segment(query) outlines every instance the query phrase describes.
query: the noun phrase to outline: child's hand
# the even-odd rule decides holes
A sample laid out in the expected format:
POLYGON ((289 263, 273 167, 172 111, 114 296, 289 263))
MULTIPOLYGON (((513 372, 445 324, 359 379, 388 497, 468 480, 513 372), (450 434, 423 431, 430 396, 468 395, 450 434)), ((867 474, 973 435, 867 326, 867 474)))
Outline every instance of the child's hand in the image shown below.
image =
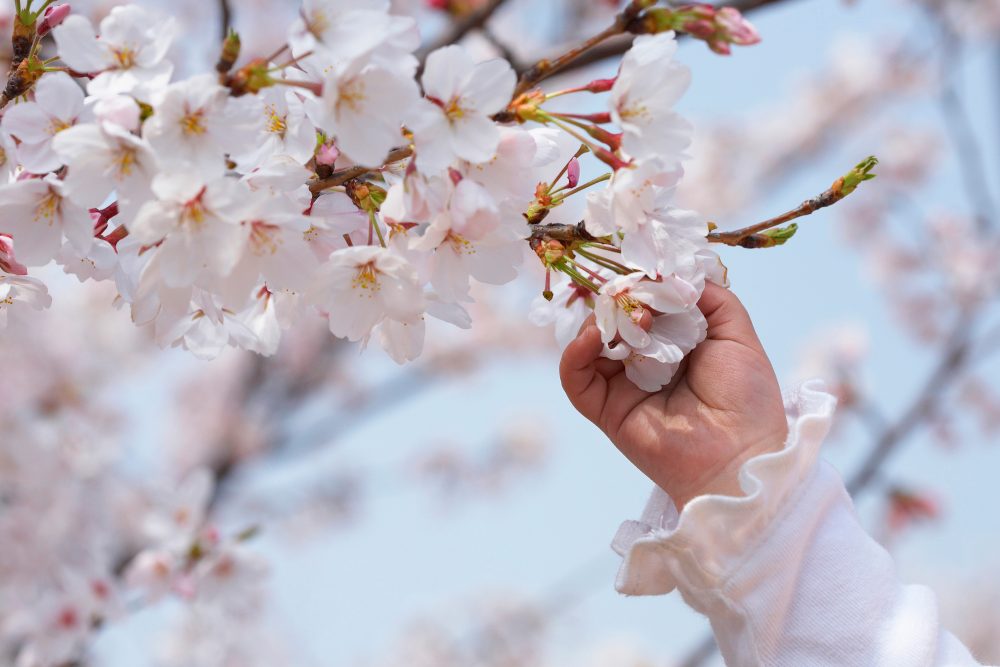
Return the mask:
POLYGON ((709 282, 698 305, 708 320, 708 338, 687 357, 670 385, 654 395, 638 389, 626 378, 622 362, 601 358, 602 344, 599 330, 591 317, 563 354, 560 370, 563 387, 574 406, 605 432, 615 445, 640 469, 671 496, 679 510, 692 498, 708 493, 741 495, 736 474, 743 462, 756 455, 781 448, 788 432, 782 399, 774 371, 758 339, 748 315, 738 298, 727 290, 709 282))

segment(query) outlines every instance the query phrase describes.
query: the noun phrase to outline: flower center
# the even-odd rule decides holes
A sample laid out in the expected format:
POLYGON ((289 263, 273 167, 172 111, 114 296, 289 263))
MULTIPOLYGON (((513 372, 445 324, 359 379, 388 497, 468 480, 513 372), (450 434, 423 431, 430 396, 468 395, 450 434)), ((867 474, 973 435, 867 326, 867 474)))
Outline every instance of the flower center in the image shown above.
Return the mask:
POLYGON ((207 211, 202 201, 205 191, 204 187, 194 198, 183 205, 180 218, 180 226, 184 227, 188 227, 194 230, 200 229, 203 225, 207 217, 207 211))
POLYGON ((34 219, 37 222, 43 222, 51 226, 60 210, 61 206, 61 197, 54 191, 50 189, 48 193, 41 199, 36 207, 34 219))
POLYGON ((136 54, 135 50, 128 46, 123 46, 118 48, 113 49, 114 56, 119 68, 122 69, 129 69, 135 66, 136 62, 136 54))
POLYGON ((454 252, 459 255, 472 255, 476 254, 476 247, 467 239, 460 235, 450 231, 444 242, 449 244, 454 252))
POLYGON ((200 136, 206 134, 206 128, 204 122, 204 109, 199 109, 194 111, 189 111, 181 118, 180 123, 183 132, 185 136, 200 136))
POLYGON ((253 253, 259 256, 276 254, 281 243, 281 241, 278 235, 279 227, 260 221, 255 221, 251 224, 250 243, 250 247, 253 253))
POLYGON ((270 105, 267 108, 268 121, 267 128, 269 132, 279 135, 283 138, 285 136, 287 129, 287 123, 285 117, 278 114, 276 108, 270 105))
POLYGON ((318 39, 322 38, 323 33, 327 31, 330 27, 330 21, 325 12, 319 9, 313 11, 311 18, 303 16, 307 29, 312 35, 318 39))
POLYGON ((354 112, 360 112, 362 108, 362 103, 366 100, 364 80, 354 79, 342 87, 339 93, 336 105, 338 114, 343 106, 354 112))
POLYGON ((130 148, 122 147, 115 156, 113 165, 116 172, 116 176, 119 181, 129 177, 132 173, 136 162, 136 151, 130 148))
POLYGON ((379 272, 372 262, 358 266, 358 271, 352 283, 352 288, 366 290, 372 293, 368 296, 370 298, 381 289, 378 277, 379 272))
POLYGON ((633 319, 637 320, 642 314, 642 304, 627 292, 623 292, 616 295, 614 299, 621 309, 633 319))

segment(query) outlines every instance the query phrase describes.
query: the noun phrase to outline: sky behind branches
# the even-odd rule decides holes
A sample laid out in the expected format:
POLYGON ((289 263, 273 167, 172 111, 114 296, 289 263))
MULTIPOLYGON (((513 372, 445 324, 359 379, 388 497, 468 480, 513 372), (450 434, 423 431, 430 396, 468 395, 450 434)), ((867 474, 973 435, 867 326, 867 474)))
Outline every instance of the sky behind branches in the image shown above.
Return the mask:
MULTIPOLYGON (((625 599, 611 588, 619 559, 607 547, 620 521, 638 514, 651 486, 596 430, 572 411, 559 388, 554 355, 519 359, 500 359, 466 381, 443 383, 341 437, 337 446, 278 471, 271 494, 289 493, 303 480, 346 469, 372 473, 371 498, 358 522, 320 538, 294 542, 285 534, 264 534, 258 544, 273 561, 274 622, 305 657, 304 665, 331 666, 371 664, 384 656, 410 620, 423 615, 447 619, 461 642, 470 608, 496 599, 551 600, 556 606, 553 663, 584 665, 595 649, 595 639, 637 643, 665 661, 699 642, 708 624, 685 608, 679 598, 625 599), (552 455, 545 469, 516 481, 493 498, 471 498, 446 509, 400 474, 400 465, 430 441, 450 440, 474 448, 486 443, 498 425, 529 418, 547 433, 552 455)), ((832 210, 803 221, 798 235, 784 248, 754 252, 731 249, 723 253, 736 293, 744 300, 785 385, 795 369, 802 343, 846 322, 860 322, 869 333, 872 355, 865 369, 870 392, 891 415, 906 404, 936 358, 906 336, 888 312, 857 252, 845 244, 838 221, 844 210, 832 210)), ((692 67, 695 82, 679 109, 698 125, 713 119, 740 118, 786 97, 798 78, 820 70, 835 41, 849 35, 920 34, 921 25, 898 21, 900 12, 909 20, 917 15, 892 0, 860 0, 852 6, 830 0, 796 0, 754 17, 765 42, 722 59, 693 41, 682 45, 680 59, 692 67)), ((1000 575, 1000 497, 1000 444, 974 438, 951 452, 918 437, 889 466, 893 479, 935 491, 944 501, 943 521, 907 535, 897 551, 904 580, 925 582, 944 592, 977 576, 1000 575)), ((886 126, 898 121, 940 128, 937 107, 922 105, 889 110, 842 138, 827 157, 800 170, 740 219, 718 221, 736 227, 788 208, 828 187, 831 180, 873 150, 886 126)), ((988 157, 992 184, 1000 183, 996 90, 979 82, 997 80, 996 54, 985 50, 971 55, 959 85, 988 157)), ((139 667, 153 664, 149 647, 156 629, 171 607, 138 616, 102 638, 96 665, 139 667)), ((166 425, 162 416, 171 371, 149 376, 131 397, 143 410, 137 446, 153 446, 166 425)), ((932 211, 948 207, 968 210, 951 157, 944 175, 921 200, 932 211)), ((845 474, 851 472, 870 437, 852 424, 825 453, 845 474)), ((867 498, 859 505, 867 520, 874 523, 876 506, 867 498)), ((365 355, 374 375, 385 372, 382 360, 365 355)), ((179 358, 167 354, 165 367, 179 358)))

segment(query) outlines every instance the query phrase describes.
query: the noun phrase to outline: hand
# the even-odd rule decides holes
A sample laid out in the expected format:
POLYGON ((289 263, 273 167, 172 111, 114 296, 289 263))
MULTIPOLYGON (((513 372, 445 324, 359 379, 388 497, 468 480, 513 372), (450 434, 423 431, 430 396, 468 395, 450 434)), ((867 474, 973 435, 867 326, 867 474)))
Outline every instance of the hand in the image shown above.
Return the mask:
POLYGON ((566 348, 559 368, 563 386, 574 407, 603 431, 627 458, 671 496, 680 511, 692 498, 705 494, 742 495, 737 476, 742 463, 756 455, 781 448, 786 438, 787 424, 777 379, 743 305, 733 293, 709 282, 698 305, 708 321, 707 338, 684 361, 670 385, 653 394, 640 390, 626 378, 622 362, 599 357, 603 348, 600 333, 592 317, 584 324, 578 337, 566 348))

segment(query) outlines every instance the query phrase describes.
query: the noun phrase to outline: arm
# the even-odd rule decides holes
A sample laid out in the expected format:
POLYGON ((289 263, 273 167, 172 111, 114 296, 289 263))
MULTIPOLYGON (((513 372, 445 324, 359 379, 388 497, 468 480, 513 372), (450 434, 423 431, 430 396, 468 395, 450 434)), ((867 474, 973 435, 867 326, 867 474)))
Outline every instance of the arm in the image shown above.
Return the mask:
POLYGON ((623 523, 613 545, 625 559, 616 585, 621 592, 634 595, 668 593, 676 587, 691 606, 709 617, 727 665, 785 667, 851 665, 898 667, 978 665, 956 638, 940 628, 933 594, 924 587, 899 584, 890 555, 863 530, 837 472, 817 458, 834 411, 834 399, 812 383, 781 399, 773 372, 745 310, 733 294, 709 284, 700 305, 709 323, 708 339, 694 351, 671 386, 656 394, 645 394, 626 382, 619 363, 599 358, 601 341, 589 323, 565 352, 560 370, 565 390, 577 409, 602 429, 619 449, 658 484, 641 520, 623 523))

